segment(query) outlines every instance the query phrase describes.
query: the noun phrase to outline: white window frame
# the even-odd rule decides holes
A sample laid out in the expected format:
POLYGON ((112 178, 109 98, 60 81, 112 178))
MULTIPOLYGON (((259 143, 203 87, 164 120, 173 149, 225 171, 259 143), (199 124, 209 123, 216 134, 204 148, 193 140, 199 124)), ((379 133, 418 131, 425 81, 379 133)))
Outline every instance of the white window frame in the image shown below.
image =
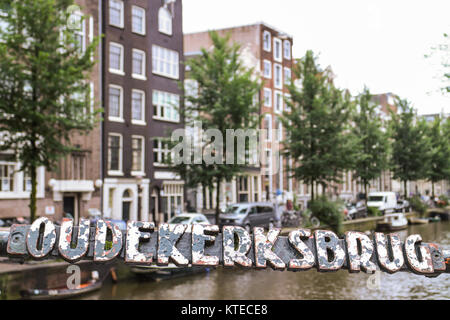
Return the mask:
POLYGON ((278 124, 276 128, 277 132, 277 141, 279 142, 283 141, 283 125, 281 119, 277 117, 277 119, 276 123, 278 124))
POLYGON ((181 122, 180 121, 180 114, 179 109, 177 110, 171 105, 161 105, 155 101, 153 101, 154 100, 155 92, 156 94, 165 96, 164 101, 169 101, 176 100, 178 101, 178 105, 174 107, 180 107, 180 96, 177 94, 172 93, 160 90, 153 90, 152 95, 152 100, 152 104, 154 108, 157 108, 157 115, 153 115, 153 119, 163 121, 177 123, 181 122), (167 112, 164 112, 164 116, 161 116, 161 109, 164 108, 165 110, 170 108, 172 112, 176 112, 177 116, 175 120, 166 116, 167 112))
POLYGON ((284 84, 289 85, 291 84, 292 80, 292 72, 290 68, 286 67, 284 67, 283 78, 284 76, 284 84), (286 72, 288 72, 289 76, 290 77, 286 77, 286 72))
POLYGON ((274 99, 273 97, 274 105, 274 112, 279 114, 282 113, 283 109, 284 101, 283 93, 282 92, 278 90, 274 90, 274 99), (279 106, 278 107, 277 103, 279 100, 281 105, 279 106), (278 97, 280 98, 278 101, 278 97))
POLYGON ((265 107, 272 107, 272 90, 269 88, 264 88, 263 103, 265 107), (270 103, 266 104, 266 92, 267 93, 269 98, 269 102, 270 103))
POLYGON ((145 116, 146 104, 146 100, 145 91, 140 90, 136 89, 132 89, 131 100, 131 120, 132 124, 139 125, 146 125, 146 120, 145 122, 146 117, 145 116), (141 94, 141 113, 142 117, 140 120, 136 119, 133 119, 133 94, 136 93, 141 94))
POLYGON ((269 119, 269 128, 263 128, 267 131, 267 135, 264 138, 265 141, 272 141, 272 115, 270 114, 266 114, 264 117, 264 123, 266 123, 266 120, 269 119))
MULTIPOLYGON (((139 171, 131 171, 131 175, 134 176, 145 176, 145 138, 142 136, 136 135, 132 135, 132 139, 137 139, 141 140, 141 169, 143 170, 139 171)), ((132 166, 134 161, 133 156, 133 147, 131 142, 131 148, 132 148, 131 152, 132 156, 132 166)))
POLYGON ((281 39, 274 37, 273 42, 274 42, 273 47, 273 54, 274 60, 278 62, 282 62, 283 52, 283 47, 281 39), (277 57, 276 52, 276 45, 278 42, 280 50, 279 55, 279 57, 277 57))
POLYGON ((157 162, 154 161, 154 156, 153 159, 153 165, 156 167, 166 167, 169 165, 160 161, 163 159, 161 155, 164 153, 166 158, 171 152, 170 153, 170 149, 167 149, 163 148, 163 142, 161 139, 157 139, 153 141, 153 154, 157 153, 157 162), (156 148, 154 146, 154 141, 157 141, 158 144, 156 148))
POLYGON ((132 21, 131 22, 132 28, 132 32, 136 34, 143 35, 147 34, 146 33, 146 11, 144 8, 134 5, 132 5, 131 17, 132 21), (141 31, 134 30, 133 25, 134 27, 133 21, 134 17, 133 12, 134 10, 138 10, 143 12, 142 25, 143 30, 141 31))
POLYGON ((263 32, 263 50, 269 52, 271 51, 271 43, 272 39, 271 38, 271 33, 267 30, 263 32), (269 37, 268 42, 267 41, 268 45, 269 46, 265 46, 265 42, 264 40, 266 35, 270 36, 269 37))
MULTIPOLYGON (((291 112, 291 109, 286 101, 284 101, 284 110, 287 112, 291 112)), ((284 96, 285 100, 287 100, 291 99, 291 94, 287 93, 285 93, 284 96)))
POLYGON ((110 42, 109 45, 108 57, 109 67, 109 72, 112 73, 124 76, 125 75, 124 68, 124 46, 118 43, 114 42, 110 42), (111 54, 111 46, 115 46, 120 48, 121 49, 120 62, 120 69, 116 69, 111 67, 111 58, 110 60, 111 54))
POLYGON ((263 74, 264 78, 269 79, 273 78, 272 77, 272 64, 270 60, 263 60, 263 74), (266 70, 270 71, 268 75, 266 75, 266 70), (266 64, 268 65, 268 69, 266 69, 266 64))
POLYGON ((158 75, 166 77, 173 79, 179 79, 180 68, 179 57, 179 52, 174 50, 168 49, 157 45, 153 45, 152 48, 152 73, 158 75), (161 60, 165 63, 169 63, 169 64, 172 68, 176 63, 176 75, 175 75, 158 70, 161 60), (167 56, 167 54, 166 53, 170 52, 173 54, 175 53, 177 58, 176 61, 177 62, 167 61, 160 57, 156 56, 155 55, 156 52, 161 53, 165 56, 167 56), (164 51, 168 51, 164 53, 163 54, 164 51))
POLYGON ((123 89, 121 86, 113 84, 109 84, 108 89, 108 117, 109 121, 120 122, 124 122, 123 113, 123 99, 124 101, 123 89), (110 113, 110 94, 109 90, 110 88, 114 88, 119 90, 120 91, 119 108, 119 117, 111 116, 110 113))
POLYGON ((80 47, 82 53, 84 53, 86 49, 86 22, 84 18, 83 20, 84 14, 80 11, 76 11, 71 15, 71 19, 77 19, 77 24, 78 22, 77 28, 73 29, 74 34, 80 35, 82 37, 82 41, 80 47))
POLYGON ((283 69, 281 65, 281 64, 274 63, 273 66, 274 70, 273 74, 274 73, 273 77, 274 79, 274 87, 278 89, 282 89, 283 87, 283 69), (280 72, 279 71, 280 78, 279 85, 277 85, 277 73, 276 71, 278 67, 280 72))
POLYGON ((291 42, 288 40, 284 40, 283 45, 283 55, 285 59, 290 60, 291 58, 291 42), (287 56, 286 53, 286 44, 290 45, 289 46, 289 50, 287 56))
POLYGON ((108 150, 107 167, 108 171, 108 175, 113 176, 122 176, 123 174, 123 138, 121 134, 117 133, 109 133, 108 136, 108 144, 107 146, 108 150), (109 139, 110 136, 114 136, 119 137, 119 169, 117 170, 110 170, 111 156, 110 150, 109 139))
POLYGON ((158 12, 158 31, 161 33, 172 36, 173 32, 173 19, 172 15, 169 10, 165 7, 161 7, 158 12), (170 27, 168 30, 166 27, 166 23, 170 20, 170 27), (169 20, 168 18, 169 16, 170 18, 169 20))
POLYGON ((143 80, 147 80, 146 73, 146 52, 142 50, 133 48, 132 51, 132 77, 136 79, 143 80), (134 54, 136 53, 141 54, 143 58, 142 63, 142 67, 141 74, 138 74, 134 73, 134 54))
POLYGON ((109 0, 108 5, 109 25, 114 26, 120 28, 124 28, 124 2, 119 0, 109 0), (117 24, 111 23, 110 7, 112 1, 113 2, 120 3, 121 7, 120 13, 121 11, 120 18, 120 24, 117 24))
MULTIPOLYGON (((28 199, 30 196, 30 191, 26 191, 25 180, 26 176, 24 172, 20 170, 21 166, 20 162, 1 160, 0 163, 2 165, 7 165, 14 166, 14 172, 12 178, 13 182, 13 186, 12 190, 8 191, 0 191, 0 200, 13 199, 28 199)), ((45 167, 37 167, 37 190, 36 197, 40 199, 45 197, 45 167)), ((2 183, 1 179, 0 183, 2 183)))

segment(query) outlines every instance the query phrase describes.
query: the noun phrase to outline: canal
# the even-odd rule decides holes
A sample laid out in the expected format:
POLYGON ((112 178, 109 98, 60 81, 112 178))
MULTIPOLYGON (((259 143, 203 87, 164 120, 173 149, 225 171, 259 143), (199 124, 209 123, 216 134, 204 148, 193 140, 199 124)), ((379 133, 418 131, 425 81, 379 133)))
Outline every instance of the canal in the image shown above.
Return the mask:
MULTIPOLYGON (((299 272, 264 270, 232 270, 219 268, 210 272, 173 279, 158 281, 133 279, 115 284, 105 283, 100 291, 84 297, 82 299, 147 299, 151 300, 170 299, 176 300, 181 299, 205 300, 212 299, 306 299, 450 299, 450 274, 443 274, 435 279, 404 272, 394 274, 380 273, 376 275, 368 275, 363 273, 350 274, 345 269, 334 273, 319 273, 314 270, 299 272)), ((442 222, 411 226, 400 233, 403 238, 410 234, 421 234, 424 241, 441 243, 446 249, 450 249, 450 222, 442 222)))

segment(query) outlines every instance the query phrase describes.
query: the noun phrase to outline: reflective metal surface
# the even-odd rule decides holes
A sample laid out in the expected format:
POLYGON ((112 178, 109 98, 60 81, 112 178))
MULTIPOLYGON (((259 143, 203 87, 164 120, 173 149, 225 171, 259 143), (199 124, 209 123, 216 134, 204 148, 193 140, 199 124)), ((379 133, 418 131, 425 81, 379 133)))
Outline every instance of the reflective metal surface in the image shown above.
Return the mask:
MULTIPOLYGON (((343 270, 333 273, 319 273, 315 270, 296 272, 282 272, 270 270, 242 270, 218 268, 210 272, 157 282, 153 281, 132 280, 121 282, 117 284, 105 283, 101 290, 93 294, 83 297, 83 299, 149 299, 153 300, 164 299, 292 299, 450 299, 450 274, 443 274, 436 278, 429 278, 405 272, 399 272, 395 274, 380 273, 369 275, 363 273, 351 274, 343 270)), ((440 243, 446 249, 450 249, 450 222, 441 222, 424 225, 417 225, 411 226, 406 230, 399 232, 403 241, 407 235, 416 233, 422 235, 424 241, 440 243)))

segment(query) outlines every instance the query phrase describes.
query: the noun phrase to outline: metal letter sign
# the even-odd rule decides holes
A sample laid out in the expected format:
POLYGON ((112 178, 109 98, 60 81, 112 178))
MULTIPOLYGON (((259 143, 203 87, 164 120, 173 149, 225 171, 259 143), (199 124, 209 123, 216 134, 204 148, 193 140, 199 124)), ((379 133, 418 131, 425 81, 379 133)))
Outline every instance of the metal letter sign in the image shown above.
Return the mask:
POLYGON ((316 267, 321 273, 346 269, 353 273, 362 271, 371 274, 378 270, 393 273, 400 271, 408 271, 434 278, 442 273, 450 273, 450 250, 444 250, 437 244, 423 243, 420 235, 409 235, 403 244, 397 234, 389 234, 375 233, 373 239, 361 232, 346 232, 344 239, 340 239, 333 231, 317 230, 313 233, 307 229, 298 229, 290 232, 288 236, 280 236, 280 229, 274 228, 265 233, 263 228, 254 228, 252 235, 240 226, 224 226, 221 233, 217 225, 202 225, 162 224, 157 228, 153 222, 128 221, 127 231, 122 231, 110 221, 98 220, 95 227, 90 227, 90 222, 85 219, 80 219, 80 226, 74 226, 72 219, 64 219, 60 228, 48 219, 43 217, 36 220, 31 226, 23 225, 13 225, 9 232, 0 232, 0 256, 24 259, 43 259, 49 256, 60 257, 71 263, 85 258, 100 263, 119 258, 131 265, 167 265, 172 262, 179 266, 214 266, 254 268, 263 269, 269 266, 274 269, 295 271, 306 270, 316 267))

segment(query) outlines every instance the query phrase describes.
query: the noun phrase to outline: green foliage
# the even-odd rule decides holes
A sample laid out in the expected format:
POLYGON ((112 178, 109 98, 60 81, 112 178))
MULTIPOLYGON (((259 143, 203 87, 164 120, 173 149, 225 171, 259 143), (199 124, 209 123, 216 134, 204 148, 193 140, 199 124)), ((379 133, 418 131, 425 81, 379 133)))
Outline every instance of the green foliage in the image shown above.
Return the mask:
MULTIPOLYGON (((448 126, 449 120, 446 120, 447 124, 443 124, 443 120, 438 116, 433 123, 428 128, 427 134, 430 140, 430 147, 431 145, 429 167, 427 171, 427 179, 433 183, 433 190, 434 188, 434 183, 447 179, 450 179, 450 135, 447 134, 445 125, 448 126)), ((434 196, 434 189, 433 194, 434 196)))
POLYGON ((412 211, 419 213, 420 217, 423 217, 426 213, 428 209, 428 205, 422 201, 420 197, 418 196, 414 196, 408 200, 410 204, 412 211))
POLYGON ((360 178, 362 182, 367 196, 367 187, 371 181, 379 177, 383 171, 388 168, 388 153, 389 147, 387 134, 383 132, 381 119, 376 112, 376 106, 372 101, 372 96, 366 87, 363 92, 357 99, 358 108, 353 117, 354 125, 352 129, 352 133, 356 142, 354 164, 354 177, 360 178))
POLYGON ((405 190, 405 198, 407 197, 406 182, 419 180, 427 177, 430 160, 430 139, 426 136, 428 129, 425 121, 417 118, 415 110, 410 105, 409 101, 398 99, 398 105, 400 110, 399 114, 391 113, 392 119, 390 122, 390 130, 392 142, 392 146, 391 169, 393 173, 393 178, 404 182, 405 190))
POLYGON ((447 207, 449 204, 449 197, 448 197, 445 195, 440 195, 439 198, 439 200, 437 204, 438 207, 443 208, 447 207))
MULTIPOLYGON (((253 98, 259 93, 260 85, 255 78, 254 70, 246 68, 240 58, 240 47, 236 44, 229 44, 230 36, 220 37, 217 32, 209 32, 213 45, 211 50, 202 49, 200 55, 186 62, 189 72, 185 78, 194 80, 197 85, 196 93, 186 90, 186 104, 182 113, 186 120, 186 125, 193 127, 196 122, 201 122, 202 128, 205 132, 211 129, 221 134, 224 139, 227 135, 227 129, 238 130, 257 129, 259 125, 259 104, 253 98)), ((190 159, 190 163, 185 162, 172 166, 183 178, 189 186, 195 187, 200 184, 204 187, 211 188, 215 185, 217 189, 216 195, 218 200, 220 183, 224 181, 230 181, 244 171, 248 164, 240 164, 237 160, 237 152, 235 152, 234 164, 230 164, 225 161, 227 155, 225 142, 220 146, 211 150, 211 145, 203 141, 198 147, 203 155, 210 155, 216 159, 223 159, 222 163, 207 164, 204 159, 199 163, 194 163, 194 155, 182 155, 190 159)), ((219 202, 217 200, 216 217, 218 219, 219 207, 219 202)))
POLYGON ((8 132, 2 138, 0 150, 13 150, 22 165, 21 170, 29 172, 32 182, 32 189, 30 199, 30 210, 31 220, 35 219, 36 203, 36 171, 38 167, 45 166, 47 170, 54 170, 60 158, 77 149, 70 142, 71 133, 86 133, 94 127, 96 112, 90 112, 90 102, 89 82, 85 81, 95 63, 92 58, 98 41, 93 42, 82 52, 72 30, 67 28, 69 15, 67 8, 73 4, 73 0, 32 0, 12 1, 0 0, 2 8, 8 7, 8 14, 0 18, 8 27, 0 29, 0 132, 8 132))
POLYGON ((367 210, 368 212, 368 216, 371 217, 381 216, 382 214, 380 210, 378 208, 374 207, 368 207, 367 210))
MULTIPOLYGON (((332 74, 327 70, 321 70, 312 51, 308 51, 304 57, 297 62, 293 69, 294 77, 302 84, 300 89, 294 82, 289 87, 291 98, 286 101, 287 106, 291 109, 290 113, 284 112, 281 120, 286 131, 287 137, 283 143, 285 155, 293 159, 295 164, 291 170, 292 176, 311 185, 321 184, 325 187, 331 182, 341 182, 342 173, 352 167, 352 155, 354 142, 349 133, 351 105, 349 94, 336 88, 332 81, 332 74)), ((312 188, 312 199, 314 199, 314 188, 312 188)))
POLYGON ((311 210, 313 216, 317 217, 320 221, 321 225, 327 225, 340 234, 342 233, 342 224, 344 219, 343 212, 343 204, 339 201, 332 201, 325 196, 321 196, 314 200, 309 203, 309 210, 311 210))

